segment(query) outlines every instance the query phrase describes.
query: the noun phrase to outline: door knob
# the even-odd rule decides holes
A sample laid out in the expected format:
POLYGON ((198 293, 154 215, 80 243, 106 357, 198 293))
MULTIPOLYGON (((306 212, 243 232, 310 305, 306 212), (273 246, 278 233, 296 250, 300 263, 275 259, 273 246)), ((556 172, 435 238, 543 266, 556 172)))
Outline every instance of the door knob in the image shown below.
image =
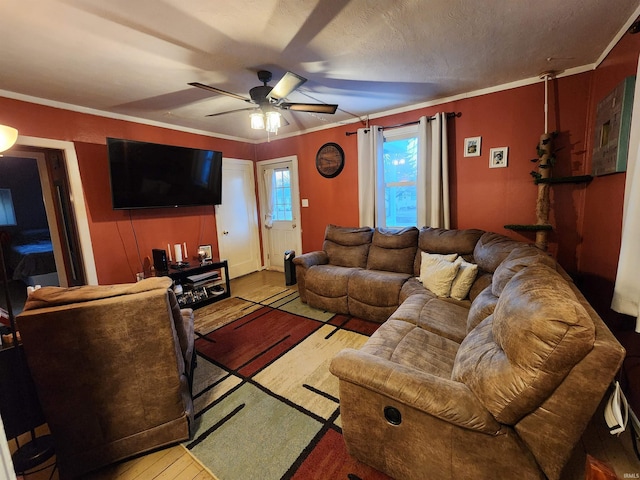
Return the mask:
POLYGON ((292 228, 294 229, 298 226, 295 224, 296 223, 292 224, 292 228))

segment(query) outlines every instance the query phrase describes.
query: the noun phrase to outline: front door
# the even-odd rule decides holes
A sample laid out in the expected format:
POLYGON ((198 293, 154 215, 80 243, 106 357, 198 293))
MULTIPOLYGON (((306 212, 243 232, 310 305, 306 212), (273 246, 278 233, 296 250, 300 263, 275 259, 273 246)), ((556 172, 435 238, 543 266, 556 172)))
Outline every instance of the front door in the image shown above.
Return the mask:
POLYGON ((222 204, 216 207, 216 220, 220 258, 228 260, 230 278, 236 278, 257 271, 260 266, 259 235, 255 192, 254 165, 252 161, 223 158, 222 183, 222 204))
POLYGON ((301 254, 301 230, 299 224, 299 197, 297 167, 297 156, 258 162, 259 187, 261 202, 261 214, 263 238, 263 246, 265 253, 265 265, 269 270, 284 271, 284 252, 288 250, 294 250, 297 254, 301 254))

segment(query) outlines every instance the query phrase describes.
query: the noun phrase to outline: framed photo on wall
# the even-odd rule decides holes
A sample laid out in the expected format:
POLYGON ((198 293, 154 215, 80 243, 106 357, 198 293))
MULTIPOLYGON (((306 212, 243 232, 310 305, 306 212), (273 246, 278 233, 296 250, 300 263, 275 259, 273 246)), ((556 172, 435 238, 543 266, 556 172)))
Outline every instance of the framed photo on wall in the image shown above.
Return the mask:
POLYGON ((508 157, 508 147, 500 147, 498 148, 493 148, 490 150, 489 167, 492 168, 502 168, 507 167, 508 157))
POLYGON ((476 157, 480 156, 481 152, 481 137, 480 136, 476 137, 470 137, 464 139, 464 157, 476 157))

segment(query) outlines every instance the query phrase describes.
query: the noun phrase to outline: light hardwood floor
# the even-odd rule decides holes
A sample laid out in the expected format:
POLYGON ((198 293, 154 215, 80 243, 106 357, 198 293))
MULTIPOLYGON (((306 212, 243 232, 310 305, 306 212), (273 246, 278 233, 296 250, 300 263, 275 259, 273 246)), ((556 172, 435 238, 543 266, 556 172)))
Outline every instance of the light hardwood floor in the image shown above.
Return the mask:
MULTIPOLYGON (((209 471, 180 444, 163 450, 106 468, 86 477, 86 480, 136 480, 159 479, 196 480, 216 480, 215 476, 209 471)), ((583 436, 578 448, 611 467, 616 473, 619 479, 630 478, 640 478, 640 463, 634 454, 629 431, 624 432, 620 437, 610 435, 605 424, 601 407, 596 413, 583 436)), ((286 288, 283 272, 261 271, 231 281, 232 296, 253 297, 262 289, 280 286, 286 288)), ((584 455, 576 455, 571 464, 571 480, 584 478, 584 455)), ((40 472, 28 475, 25 480, 45 480, 49 478, 54 467, 50 467, 40 472)), ((58 480, 57 470, 51 479, 58 480)), ((10 448, 15 443, 10 440, 10 448)))

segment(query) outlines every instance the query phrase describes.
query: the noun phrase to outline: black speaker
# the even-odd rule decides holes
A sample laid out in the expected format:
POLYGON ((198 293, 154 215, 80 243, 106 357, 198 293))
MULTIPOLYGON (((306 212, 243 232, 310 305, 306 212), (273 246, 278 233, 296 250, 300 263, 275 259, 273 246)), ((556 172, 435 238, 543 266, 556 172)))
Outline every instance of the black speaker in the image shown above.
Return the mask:
POLYGON ((287 250, 284 254, 284 258, 285 280, 286 286, 290 286, 297 283, 295 266, 293 263, 293 258, 295 258, 295 251, 291 250, 287 250))
POLYGON ((167 254, 166 250, 160 249, 153 249, 152 252, 153 257, 154 267, 157 272, 167 272, 169 268, 167 260, 167 254))

